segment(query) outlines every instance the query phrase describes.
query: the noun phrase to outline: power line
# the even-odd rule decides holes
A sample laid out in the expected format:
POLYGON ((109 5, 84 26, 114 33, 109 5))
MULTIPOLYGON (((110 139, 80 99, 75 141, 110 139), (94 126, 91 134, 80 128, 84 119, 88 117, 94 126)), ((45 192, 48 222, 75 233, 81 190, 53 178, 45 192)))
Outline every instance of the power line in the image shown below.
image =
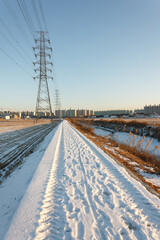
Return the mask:
POLYGON ((23 37, 28 45, 30 46, 28 47, 32 47, 30 45, 32 45, 31 41, 29 40, 28 35, 25 31, 23 27, 17 17, 13 9, 13 8, 8 1, 9 0, 3 0, 3 2, 8 11, 16 25, 20 32, 23 37), (30 44, 29 43, 30 41, 30 44))
POLYGON ((12 43, 5 35, 1 30, 0 33, 6 40, 11 46, 11 47, 15 49, 15 50, 18 54, 18 55, 22 57, 25 62, 31 67, 32 67, 30 64, 19 51, 12 43))
MULTIPOLYGON (((40 10, 42 19, 43 19, 44 26, 45 28, 46 33, 47 32, 48 36, 49 40, 50 38, 47 25, 45 18, 44 12, 43 9, 41 2, 41 0, 38 0, 40 10)), ((51 54, 53 58, 53 51, 51 54)), ((51 45, 49 41, 50 47, 51 45)), ((35 0, 33 0, 33 1, 34 1, 35 0)))
POLYGON ((0 21, 1 23, 7 31, 12 37, 22 50, 23 51, 25 56, 28 57, 28 58, 31 62, 32 60, 25 51, 24 49, 19 42, 15 37, 12 32, 11 32, 7 26, 0 17, 0 21))
POLYGON ((41 22, 39 17, 38 12, 36 8, 36 6, 34 0, 30 0, 31 4, 33 8, 34 12, 36 18, 40 29, 42 30, 42 27, 41 22))
POLYGON ((41 13, 42 18, 44 23, 45 29, 47 32, 48 30, 45 18, 43 10, 42 5, 40 0, 38 0, 39 6, 41 13))
MULTIPOLYGON (((45 17, 44 10, 43 12, 43 7, 41 1, 42 0, 37 0, 38 2, 41 14, 41 17, 43 21, 42 21, 45 28, 45 32, 46 30, 48 32, 48 36, 50 40, 48 29, 47 24, 45 17)), ((58 84, 56 78, 56 72, 54 67, 53 66, 52 64, 51 68, 52 66, 52 70, 54 73, 54 80, 51 82, 53 83, 53 87, 59 91, 58 88, 58 84)), ((51 51, 52 60, 52 62, 54 57, 53 56, 53 51, 51 51)), ((50 46, 51 46, 51 45, 49 42, 50 46)))
POLYGON ((33 23, 31 19, 26 5, 25 2, 23 2, 19 0, 17 0, 17 3, 22 14, 28 27, 31 34, 33 38, 34 40, 35 38, 35 34, 34 36, 35 32, 35 29, 33 23))
POLYGON ((31 31, 32 29, 33 34, 33 38, 36 38, 34 37, 35 35, 34 36, 35 32, 36 31, 33 23, 28 10, 24 0, 18 0, 16 1, 21 1, 21 5, 24 13, 29 24, 31 31))
POLYGON ((17 65, 26 73, 30 76, 32 77, 32 75, 27 71, 15 60, 9 55, 1 48, 0 49, 8 58, 9 58, 17 65))
POLYGON ((25 2, 25 0, 20 0, 23 2, 23 6, 26 13, 26 15, 29 21, 31 26, 33 29, 34 35, 36 31, 35 28, 35 27, 29 12, 27 6, 25 2))
MULTIPOLYGON (((46 21, 45 16, 41 2, 41 0, 38 0, 40 10, 42 19, 43 19, 43 23, 45 27, 45 29, 48 33, 48 36, 50 40, 47 24, 46 21)), ((53 86, 56 88, 55 86, 58 85, 56 79, 56 75, 55 77, 56 73, 54 67, 54 65, 51 66, 53 73, 54 71, 54 77, 53 86)), ((51 53, 52 60, 52 62, 54 58, 53 55, 53 50, 51 53)), ((49 43, 50 45, 51 47, 51 43, 49 43)))

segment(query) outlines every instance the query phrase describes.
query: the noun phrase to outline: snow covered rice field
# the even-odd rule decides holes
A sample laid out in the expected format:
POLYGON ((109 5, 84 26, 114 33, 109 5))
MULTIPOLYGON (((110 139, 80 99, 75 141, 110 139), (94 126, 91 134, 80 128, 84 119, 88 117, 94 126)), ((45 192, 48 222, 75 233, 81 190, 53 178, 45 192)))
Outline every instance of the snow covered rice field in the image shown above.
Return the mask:
POLYGON ((0 134, 3 133, 9 132, 17 130, 22 129, 36 125, 45 124, 49 123, 51 121, 49 120, 39 120, 38 122, 34 122, 36 121, 32 119, 25 119, 27 120, 22 119, 20 120, 0 120, 0 134))

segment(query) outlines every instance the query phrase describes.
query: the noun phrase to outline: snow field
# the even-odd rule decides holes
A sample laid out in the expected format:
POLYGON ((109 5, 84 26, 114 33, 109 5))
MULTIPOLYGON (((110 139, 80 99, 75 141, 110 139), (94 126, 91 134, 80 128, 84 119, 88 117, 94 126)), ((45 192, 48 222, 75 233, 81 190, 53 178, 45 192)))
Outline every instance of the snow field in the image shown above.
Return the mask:
POLYGON ((127 173, 124 168, 116 164, 113 159, 106 154, 84 136, 72 127, 64 120, 59 126, 43 157, 31 182, 23 198, 20 203, 19 207, 13 218, 9 229, 4 239, 12 240, 35 239, 82 239, 91 240, 117 239, 160 239, 160 202, 158 198, 150 193, 138 182, 127 173))

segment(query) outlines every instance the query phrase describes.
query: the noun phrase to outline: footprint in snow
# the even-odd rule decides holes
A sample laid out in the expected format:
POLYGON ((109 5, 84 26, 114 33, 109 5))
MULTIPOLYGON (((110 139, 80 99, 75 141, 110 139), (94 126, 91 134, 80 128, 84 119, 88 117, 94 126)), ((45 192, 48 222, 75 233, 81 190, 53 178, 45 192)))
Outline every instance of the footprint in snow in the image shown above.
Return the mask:
POLYGON ((81 240, 85 239, 84 238, 84 223, 83 225, 82 221, 81 221, 77 223, 77 228, 76 226, 77 230, 77 238, 81 240))
POLYGON ((77 216, 80 211, 80 210, 81 209, 77 208, 71 213, 70 212, 67 214, 68 218, 73 219, 71 218, 76 218, 77 220, 77 216))
POLYGON ((77 162, 74 158, 72 161, 73 166, 74 166, 78 163, 77 162))
POLYGON ((75 177, 76 175, 76 171, 74 170, 72 170, 72 176, 75 177))
POLYGON ((101 165, 97 162, 96 161, 96 165, 99 169, 100 166, 101 165))
POLYGON ((96 196, 95 194, 94 199, 101 207, 104 207, 104 204, 102 203, 97 195, 96 196))
POLYGON ((68 203, 66 206, 67 211, 72 212, 73 212, 73 204, 72 203, 68 203))

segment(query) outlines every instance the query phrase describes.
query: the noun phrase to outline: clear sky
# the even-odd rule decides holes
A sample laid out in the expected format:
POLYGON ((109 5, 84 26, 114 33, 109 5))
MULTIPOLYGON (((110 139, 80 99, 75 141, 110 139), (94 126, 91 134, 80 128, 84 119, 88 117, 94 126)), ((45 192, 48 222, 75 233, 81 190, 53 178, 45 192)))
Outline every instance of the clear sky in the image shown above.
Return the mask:
MULTIPOLYGON (((109 109, 128 109, 143 108, 144 105, 155 104, 160 104, 160 96, 159 92, 160 86, 160 0, 50 0, 41 0, 48 28, 53 51, 54 73, 53 71, 54 83, 49 79, 49 85, 53 108, 54 110, 54 92, 55 88, 59 88, 60 92, 62 108, 88 108, 96 110, 109 109)), ((33 70, 32 61, 35 61, 32 49, 34 42, 21 13, 18 7, 17 0, 0 0, 0 17, 7 26, 10 32, 14 34, 15 40, 0 21, 0 48, 2 49, 26 70, 30 75, 26 73, 0 50, 0 108, 14 110, 35 110, 36 99, 38 88, 38 80, 34 81, 32 77, 35 75, 33 70), (16 17, 27 34, 24 38, 12 18, 3 1, 8 1, 15 13, 16 17), (23 58, 17 53, 17 49, 26 57, 23 58), (8 40, 16 47, 16 50, 11 46, 8 40), (29 64, 24 60, 28 58, 29 64), (19 45, 23 46, 24 51, 20 47, 19 45), (5 33, 7 40, 3 37, 5 33)), ((38 31, 39 29, 30 0, 25 0, 35 26, 38 31)), ((36 4, 38 0, 34 0, 36 4)))

